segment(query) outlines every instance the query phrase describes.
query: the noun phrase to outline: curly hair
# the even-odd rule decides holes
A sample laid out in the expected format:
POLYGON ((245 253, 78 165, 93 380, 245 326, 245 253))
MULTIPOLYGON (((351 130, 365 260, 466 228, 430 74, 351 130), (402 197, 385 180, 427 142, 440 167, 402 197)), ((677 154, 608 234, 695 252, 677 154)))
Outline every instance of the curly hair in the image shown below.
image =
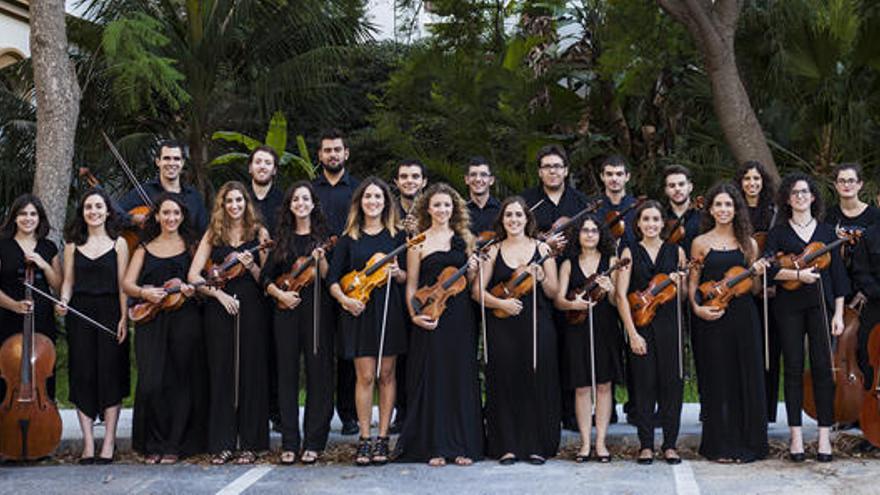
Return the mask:
POLYGON ((640 228, 638 228, 638 222, 642 214, 645 210, 653 208, 658 210, 662 220, 665 225, 666 214, 662 204, 656 200, 650 199, 645 201, 636 209, 633 217, 634 219, 633 231, 637 240, 642 240, 643 236, 640 228))
POLYGON ((591 221, 599 230, 599 239, 596 248, 603 257, 610 257, 615 255, 615 247, 614 240, 608 228, 603 225, 604 222, 595 214, 586 214, 581 221, 573 224, 567 229, 566 236, 570 241, 567 246, 566 250, 569 258, 575 259, 584 251, 579 241, 579 235, 586 222, 591 221))
POLYGON ((45 238, 48 234, 51 228, 45 209, 40 199, 35 195, 28 193, 17 196, 9 208, 7 216, 0 228, 0 239, 10 239, 14 237, 17 231, 17 227, 16 218, 25 207, 29 205, 33 205, 37 211, 39 220, 35 235, 38 240, 45 238))
POLYGON ((503 223, 505 211, 511 204, 519 204, 525 213, 527 221, 524 231, 527 236, 534 238, 537 234, 537 225, 535 217, 533 213, 529 208, 524 198, 520 196, 512 196, 505 199, 501 204, 498 215, 494 227, 496 238, 498 242, 502 241, 507 238, 507 233, 503 223))
POLYGON ((701 228, 701 232, 706 232, 714 228, 716 224, 714 218, 710 215, 710 210, 716 197, 721 194, 728 194, 732 199, 734 206, 734 214, 733 225, 734 237, 745 255, 747 260, 754 260, 758 253, 754 252, 752 244, 751 237, 753 231, 750 220, 746 203, 738 188, 733 184, 725 182, 715 184, 706 194, 704 209, 705 213, 702 217, 701 228))
POLYGON ((143 228, 140 234, 140 244, 145 245, 157 237, 161 234, 161 224, 155 219, 161 209, 163 203, 170 201, 176 204, 181 212, 181 222, 178 228, 178 233, 184 241, 187 250, 192 250, 197 242, 197 235, 189 221, 189 213, 184 201, 175 193, 164 192, 154 199, 154 205, 148 215, 143 228))
POLYGON ((322 210, 320 201, 311 183, 304 180, 293 183, 285 192, 278 214, 278 218, 275 231, 276 239, 276 248, 272 250, 271 257, 277 262, 283 262, 288 255, 293 253, 294 239, 296 231, 296 218, 290 209, 293 197, 297 190, 304 188, 308 191, 313 203, 313 209, 309 215, 310 223, 310 235, 315 246, 326 240, 329 231, 325 216, 322 210))
POLYGON ((367 187, 374 185, 382 191, 384 199, 384 206, 381 215, 381 222, 386 230, 387 229, 392 237, 396 236, 399 229, 399 220, 397 204, 387 183, 375 176, 369 176, 361 182, 359 186, 355 189, 350 205, 349 213, 343 233, 344 234, 355 240, 359 239, 361 230, 364 223, 364 216, 361 202, 367 187))
POLYGON ((795 172, 787 175, 783 178, 778 192, 777 199, 780 215, 777 216, 776 223, 777 225, 788 221, 792 215, 792 209, 789 202, 792 189, 797 182, 802 181, 806 182, 813 197, 813 201, 810 207, 811 213, 818 223, 824 217, 824 203, 815 180, 810 176, 801 172, 795 172))
POLYGON ((425 192, 418 197, 413 208, 417 221, 419 231, 423 231, 429 228, 432 224, 432 220, 428 210, 431 200, 435 195, 442 194, 448 195, 451 199, 453 207, 452 215, 449 220, 449 224, 455 234, 461 237, 466 243, 469 252, 472 251, 474 243, 474 237, 469 228, 470 222, 470 216, 464 200, 456 190, 446 183, 435 183, 427 188, 425 192))
POLYGON ((113 207, 109 196, 102 188, 91 188, 84 193, 78 203, 75 214, 65 230, 65 237, 66 241, 78 245, 82 245, 86 243, 88 239, 88 227, 84 219, 84 209, 86 200, 93 196, 99 196, 103 201, 107 210, 104 227, 107 234, 111 239, 116 239, 120 234, 119 222, 119 217, 116 211, 113 207))
POLYGON ((259 215, 254 207, 252 198, 246 187, 240 181, 229 181, 222 186, 215 197, 208 228, 213 246, 230 245, 232 241, 229 236, 233 221, 227 216, 225 208, 226 196, 232 191, 239 191, 245 199, 245 209, 242 220, 243 226, 243 233, 241 241, 247 242, 256 238, 262 226, 259 215))
POLYGON ((773 180, 766 168, 760 161, 746 161, 738 166, 733 179, 734 185, 740 193, 743 198, 745 198, 745 192, 742 186, 742 182, 745 176, 749 171, 754 169, 761 177, 762 181, 762 187, 759 195, 757 209, 758 218, 771 218, 774 206, 774 199, 775 193, 773 180))

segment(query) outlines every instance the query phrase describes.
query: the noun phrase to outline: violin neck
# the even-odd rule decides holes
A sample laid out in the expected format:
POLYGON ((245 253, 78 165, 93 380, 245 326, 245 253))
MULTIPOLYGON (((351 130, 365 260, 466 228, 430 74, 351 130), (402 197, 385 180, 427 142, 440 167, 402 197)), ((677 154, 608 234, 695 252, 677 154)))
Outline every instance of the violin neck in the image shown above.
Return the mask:
MULTIPOLYGON (((34 317, 35 309, 25 314, 23 318, 22 340, 21 367, 20 371, 21 381, 21 390, 19 396, 21 401, 30 401, 34 399, 35 392, 33 380, 33 368, 34 358, 33 354, 35 345, 35 321, 34 317)), ((25 278, 29 283, 33 284, 33 268, 27 268, 25 278)), ((30 288, 25 288, 25 299, 29 301, 33 302, 32 292, 30 288)))
POLYGON ((370 266, 365 272, 368 277, 380 269, 386 264, 388 263, 403 250, 409 245, 405 243, 399 246, 379 260, 378 262, 370 266))
POLYGON ((470 264, 466 263, 460 267, 454 274, 441 284, 441 285, 444 290, 448 290, 455 282, 465 274, 470 264))
POLYGON ((843 239, 836 239, 836 240, 824 246, 816 251, 812 253, 807 254, 804 258, 804 262, 808 264, 817 258, 832 250, 847 240, 843 239))
POLYGON ((304 272, 311 267, 315 265, 315 258, 310 257, 307 261, 298 266, 291 274, 292 277, 296 278, 304 272))

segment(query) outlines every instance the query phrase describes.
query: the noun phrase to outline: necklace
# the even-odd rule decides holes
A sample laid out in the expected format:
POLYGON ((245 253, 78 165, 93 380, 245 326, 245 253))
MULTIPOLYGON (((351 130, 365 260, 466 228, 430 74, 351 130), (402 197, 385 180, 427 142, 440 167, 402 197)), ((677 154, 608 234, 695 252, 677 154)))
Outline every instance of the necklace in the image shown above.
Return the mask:
POLYGON ((811 217, 806 223, 802 224, 795 222, 793 219, 789 219, 789 222, 794 226, 804 229, 811 225, 815 218, 811 217))

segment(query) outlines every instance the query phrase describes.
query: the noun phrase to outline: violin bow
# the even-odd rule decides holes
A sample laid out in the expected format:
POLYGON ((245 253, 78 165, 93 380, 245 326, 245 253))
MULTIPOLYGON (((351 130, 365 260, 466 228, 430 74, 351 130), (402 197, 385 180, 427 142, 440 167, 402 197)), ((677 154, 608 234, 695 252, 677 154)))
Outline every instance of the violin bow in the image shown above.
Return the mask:
POLYGON ((676 287, 676 309, 677 319, 678 349, 679 378, 683 379, 684 374, 683 369, 683 360, 682 337, 682 326, 681 303, 681 280, 680 276, 675 283, 676 287))
POLYGON ((591 296, 588 299, 588 305, 589 334, 591 357, 591 382, 592 390, 591 388, 592 402, 592 413, 595 414, 597 406, 596 405, 597 398, 596 381, 596 368, 595 363, 596 357, 594 335, 593 304, 591 296))
POLYGON ((767 279, 766 266, 762 273, 763 307, 764 338, 765 362, 765 370, 770 371, 769 340, 768 308, 767 289, 767 279))
POLYGON ((826 340, 828 346, 829 358, 829 365, 833 376, 834 373, 834 352, 832 346, 832 339, 831 330, 828 319, 827 305, 824 296, 824 286, 820 275, 818 279, 818 296, 820 300, 822 311, 822 320, 824 325, 826 340))
MULTIPOLYGON (((240 305, 237 309, 235 316, 234 335, 234 376, 235 384, 233 405, 235 410, 238 411, 240 390, 240 311, 240 305)), ((234 300, 238 302, 237 295, 233 295, 234 300)))
POLYGON ((533 263, 532 273, 533 281, 532 313, 533 339, 533 372, 537 372, 537 298, 538 284, 537 273, 538 265, 533 263))
POLYGON ((151 199, 137 179, 133 172, 118 150, 105 132, 101 129, 101 133, 112 154, 118 163, 119 163, 127 177, 132 183, 138 194, 144 202, 144 204, 152 208, 154 205, 151 199))
POLYGON ((483 351, 484 365, 488 365, 488 352, 487 329, 484 293, 485 294, 483 283, 483 260, 482 256, 478 256, 478 262, 480 282, 480 299, 481 321, 481 331, 483 343, 483 351))
POLYGON ((386 269, 387 273, 387 278, 385 296, 383 308, 382 326, 381 327, 379 349, 375 377, 378 382, 380 375, 382 358, 383 354, 387 323, 388 305, 389 305, 391 281, 391 273, 390 269, 386 269))
POLYGON ((68 311, 109 334, 116 338, 117 336, 117 332, 113 331, 107 327, 69 305, 36 287, 25 280, 22 284, 27 288, 56 304, 66 307, 68 311))
POLYGON ((315 264, 315 275, 314 294, 313 301, 314 305, 313 324, 313 355, 317 355, 318 349, 318 332, 320 313, 319 309, 320 303, 320 280, 321 276, 320 271, 320 263, 318 257, 314 256, 315 264))

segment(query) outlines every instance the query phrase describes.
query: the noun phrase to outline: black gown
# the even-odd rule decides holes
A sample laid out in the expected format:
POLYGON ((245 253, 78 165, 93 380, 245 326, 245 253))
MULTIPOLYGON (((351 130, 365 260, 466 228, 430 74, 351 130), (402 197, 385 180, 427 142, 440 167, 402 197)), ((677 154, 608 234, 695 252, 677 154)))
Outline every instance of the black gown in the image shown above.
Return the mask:
MULTIPOLYGON (((269 445, 269 415, 268 348, 270 312, 260 286, 247 269, 241 275, 228 282, 223 290, 231 296, 237 296, 239 301, 238 380, 238 408, 235 407, 235 382, 236 346, 235 338, 236 316, 230 315, 216 298, 209 298, 204 312, 209 377, 210 407, 208 453, 217 454, 225 450, 239 450, 260 451, 267 450, 269 445)), ((215 266, 222 264, 225 257, 235 251, 242 252, 258 245, 259 241, 254 239, 234 248, 230 246, 213 246, 210 257, 215 266)))
MULTIPOLYGON (((488 364, 486 368, 486 426, 488 457, 499 458, 507 453, 513 453, 517 458, 524 459, 531 455, 551 457, 557 454, 560 438, 560 390, 556 335, 550 305, 539 283, 534 285, 537 292, 537 348, 538 358, 537 369, 533 369, 533 331, 532 292, 522 298, 523 308, 519 315, 500 319, 487 310, 488 364)), ((507 264, 499 250, 487 289, 509 279, 515 269, 507 264)), ((537 261, 540 257, 536 248, 532 260, 537 261)))
MULTIPOLYGON (((339 308, 339 331, 338 342, 341 358, 348 359, 378 356, 385 298, 387 287, 383 286, 373 290, 364 310, 359 316, 355 317, 343 309, 339 308)), ((387 254, 405 242, 405 234, 400 232, 393 238, 388 230, 383 230, 377 234, 371 235, 361 232, 359 240, 355 240, 347 235, 343 236, 336 245, 327 280, 328 286, 339 282, 344 275, 354 270, 362 270, 371 256, 378 252, 387 254)), ((405 314, 401 285, 392 280, 388 305, 383 357, 395 356, 406 352, 407 342, 405 314)), ((405 252, 397 258, 400 267, 405 269, 405 252)))
MULTIPOLYGON (((436 457, 451 459, 460 456, 478 460, 483 456, 483 435, 476 341, 477 326, 473 319, 473 310, 467 289, 448 300, 446 309, 439 320, 437 328, 431 331, 413 326, 407 358, 407 414, 398 444, 401 460, 423 462, 436 457)), ((466 245, 460 237, 452 237, 451 250, 434 252, 420 260, 419 287, 435 283, 438 276, 445 267, 460 267, 467 262, 466 245)))
MULTIPOLYGON (((700 352, 706 365, 700 378, 704 385, 702 434, 699 453, 710 460, 727 459, 748 462, 764 458, 768 453, 767 419, 764 379, 761 326, 753 299, 749 294, 732 299, 721 319, 708 321, 695 317, 695 330, 702 333, 700 352)), ((746 267, 745 257, 739 249, 723 251, 710 250, 704 259, 700 282, 721 280, 728 269, 734 266, 746 267)))
MULTIPOLYGON (((162 311, 151 321, 137 325, 134 342, 138 376, 133 416, 132 442, 135 450, 145 455, 189 455, 204 452, 207 432, 206 426, 207 410, 207 385, 203 330, 198 306, 190 299, 177 311, 162 311)), ((160 286, 172 278, 185 278, 192 259, 187 251, 170 257, 157 257, 146 251, 138 285, 160 286)))
MULTIPOLYGON (((129 338, 120 344, 115 337, 72 314, 67 314, 66 321, 68 347, 69 399, 81 411, 93 420, 107 408, 120 404, 130 392, 129 338)), ((115 247, 92 260, 78 249, 74 249, 74 284, 70 305, 112 330, 116 331, 120 317, 117 254, 115 247)))
MULTIPOLYGON (((24 253, 17 241, 13 238, 0 240, 0 289, 8 296, 16 301, 24 299, 24 287, 22 283, 25 271, 24 253)), ((49 337, 55 343, 57 332, 54 316, 53 303, 34 293, 34 322, 36 331, 49 337)), ((10 336, 22 332, 23 326, 23 315, 11 311, 0 307, 0 345, 10 336)), ((56 245, 47 239, 39 239, 34 250, 50 265, 58 252, 56 245)), ((34 268, 34 286, 48 293, 50 290, 42 269, 34 268)), ((51 398, 55 398, 55 375, 47 379, 47 391, 51 398)), ((0 378, 0 401, 5 395, 6 387, 4 381, 0 378)))
MULTIPOLYGON (((618 324, 617 310, 605 296, 593 309, 594 339, 596 350, 596 384, 611 382, 621 383, 623 375, 620 354, 621 329, 618 324)), ((562 380, 564 388, 571 389, 592 386, 592 376, 589 324, 588 318, 581 324, 573 325, 566 322, 564 337, 563 374, 562 380)), ((569 289, 583 286, 587 279, 582 270, 577 256, 569 257, 571 265, 569 289)), ((596 272, 603 272, 609 268, 609 257, 601 256, 596 272)))

